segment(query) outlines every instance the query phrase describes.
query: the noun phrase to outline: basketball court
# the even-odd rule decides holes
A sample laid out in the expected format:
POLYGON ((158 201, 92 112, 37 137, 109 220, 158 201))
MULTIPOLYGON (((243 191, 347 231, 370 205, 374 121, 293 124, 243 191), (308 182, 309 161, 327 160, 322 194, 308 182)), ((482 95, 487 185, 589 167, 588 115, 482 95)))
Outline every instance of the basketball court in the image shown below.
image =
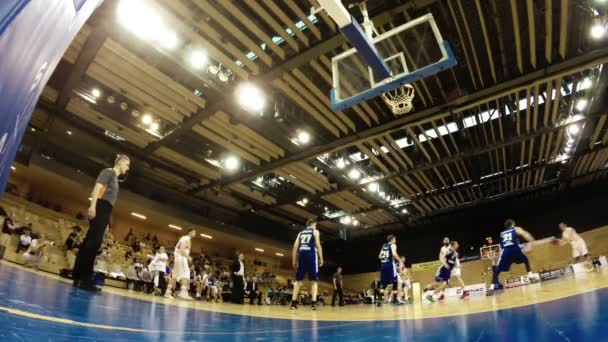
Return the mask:
POLYGON ((58 341, 95 340, 99 341, 130 340, 174 341, 179 340, 231 341, 235 340, 268 341, 298 340, 319 341, 404 341, 433 341, 437 340, 460 341, 518 341, 523 338, 540 340, 565 341, 604 340, 604 322, 608 317, 603 307, 608 304, 608 273, 590 273, 579 279, 570 278, 514 289, 492 298, 475 297, 464 303, 454 300, 433 306, 416 304, 411 306, 379 308, 363 306, 345 309, 325 307, 315 313, 306 308, 295 313, 284 307, 236 307, 230 304, 190 304, 178 301, 152 300, 148 297, 134 296, 123 290, 109 290, 100 296, 73 289, 69 284, 54 277, 25 270, 3 263, 0 267, 1 278, 0 283, 0 318, 3 328, 0 334, 4 340, 49 340, 58 341), (505 330, 509 327, 517 327, 517 335, 507 336, 505 330))
POLYGON ((1 215, 5 217, 0 251, 0 341, 607 341, 608 303, 608 217, 606 212, 608 161, 608 1, 594 0, 410 0, 216 0, 0 0, 0 194, 1 215), (349 305, 329 306, 327 295, 348 291, 349 305), (243 305, 243 293, 269 297, 262 305, 243 305), (314 283, 299 293, 303 273, 314 283), (270 302, 279 292, 284 301, 270 302))

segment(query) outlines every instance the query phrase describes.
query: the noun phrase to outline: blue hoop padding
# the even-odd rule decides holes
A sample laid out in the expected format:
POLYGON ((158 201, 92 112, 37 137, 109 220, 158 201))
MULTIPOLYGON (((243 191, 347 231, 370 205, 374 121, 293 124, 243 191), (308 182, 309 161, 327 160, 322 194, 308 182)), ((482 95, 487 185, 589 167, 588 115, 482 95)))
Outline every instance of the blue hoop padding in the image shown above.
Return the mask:
POLYGON ((350 24, 339 29, 345 37, 358 52, 365 62, 372 68, 374 76, 380 81, 389 77, 391 72, 383 57, 379 54, 372 41, 365 33, 360 25, 355 18, 351 16, 351 24, 350 24))
POLYGON ((419 69, 402 77, 375 88, 370 89, 359 94, 343 100, 338 100, 336 97, 336 91, 333 87, 330 94, 331 100, 331 108, 335 113, 351 107, 369 99, 375 98, 386 92, 396 89, 406 84, 409 84, 426 77, 434 75, 442 71, 453 67, 457 65, 457 62, 452 50, 448 42, 444 40, 443 44, 447 54, 447 58, 419 69))

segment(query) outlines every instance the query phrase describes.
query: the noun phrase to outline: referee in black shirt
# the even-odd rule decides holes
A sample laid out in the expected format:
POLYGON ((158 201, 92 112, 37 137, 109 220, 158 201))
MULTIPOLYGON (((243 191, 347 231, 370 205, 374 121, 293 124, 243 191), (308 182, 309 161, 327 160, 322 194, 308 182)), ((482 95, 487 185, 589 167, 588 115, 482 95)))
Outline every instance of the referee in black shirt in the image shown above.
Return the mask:
POLYGON ((82 289, 92 291, 99 291, 102 290, 95 286, 92 278, 95 259, 98 252, 103 242, 105 231, 109 223, 112 210, 118 196, 119 188, 119 182, 118 177, 127 173, 130 165, 130 160, 128 156, 124 155, 118 155, 115 161, 113 168, 109 168, 102 170, 97 179, 92 193, 90 206, 88 210, 89 224, 89 229, 77 255, 73 272, 73 285, 82 289))
POLYGON ((335 306, 336 298, 338 295, 339 299, 339 306, 344 306, 343 284, 342 267, 337 267, 337 271, 336 272, 333 276, 333 283, 334 289, 332 297, 332 306, 335 306))

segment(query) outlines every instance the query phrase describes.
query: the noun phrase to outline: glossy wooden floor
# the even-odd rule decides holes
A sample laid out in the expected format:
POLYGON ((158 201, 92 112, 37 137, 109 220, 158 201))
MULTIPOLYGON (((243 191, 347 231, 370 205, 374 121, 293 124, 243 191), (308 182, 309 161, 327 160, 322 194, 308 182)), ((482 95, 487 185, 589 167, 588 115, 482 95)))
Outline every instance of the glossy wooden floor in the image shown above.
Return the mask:
POLYGON ((508 290, 493 297, 479 296, 461 300, 447 300, 443 303, 377 307, 370 305, 357 305, 334 308, 326 305, 315 312, 304 306, 295 313, 282 306, 258 306, 192 302, 138 295, 124 290, 106 288, 103 294, 97 295, 74 289, 56 276, 33 272, 2 262, 0 269, 0 340, 72 340, 76 339, 111 340, 202 340, 255 340, 373 341, 380 340, 450 340, 457 341, 480 340, 520 340, 524 337, 539 341, 605 339, 603 326, 608 320, 608 314, 598 308, 608 307, 608 270, 555 280, 508 290))

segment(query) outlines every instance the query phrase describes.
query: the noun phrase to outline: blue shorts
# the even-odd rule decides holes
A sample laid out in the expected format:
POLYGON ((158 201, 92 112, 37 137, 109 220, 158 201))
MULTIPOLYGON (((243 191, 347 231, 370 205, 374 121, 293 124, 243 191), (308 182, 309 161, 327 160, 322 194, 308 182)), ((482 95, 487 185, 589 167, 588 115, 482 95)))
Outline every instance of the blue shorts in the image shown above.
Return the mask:
POLYGON ((443 266, 441 266, 437 271, 435 278, 435 281, 440 282, 448 282, 451 276, 451 272, 452 270, 443 266))
POLYGON ((388 263, 384 264, 384 262, 381 267, 380 282, 381 288, 384 288, 389 285, 393 285, 396 289, 397 283, 397 274, 395 265, 392 263, 388 263))
POLYGON ((528 263, 528 259, 526 255, 518 248, 504 248, 501 252, 496 268, 496 272, 506 272, 510 270, 512 263, 520 264, 524 263, 528 263))
POLYGON ((304 280, 304 278, 308 273, 308 279, 312 281, 318 281, 318 261, 316 253, 300 253, 298 257, 297 269, 296 274, 296 281, 300 281, 304 280))

